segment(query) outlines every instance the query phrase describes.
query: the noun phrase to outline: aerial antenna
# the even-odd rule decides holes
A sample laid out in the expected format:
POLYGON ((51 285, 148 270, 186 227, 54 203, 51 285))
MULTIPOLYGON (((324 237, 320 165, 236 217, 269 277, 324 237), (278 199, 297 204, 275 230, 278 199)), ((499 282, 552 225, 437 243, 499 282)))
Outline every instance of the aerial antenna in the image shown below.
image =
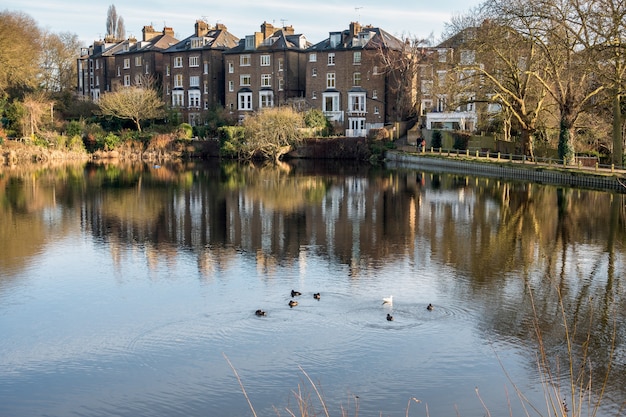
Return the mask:
POLYGON ((282 18, 284 19, 280 19, 281 21, 282 28, 286 27, 285 26, 285 21, 286 23, 287 19, 282 18))
POLYGON ((364 7, 361 6, 359 7, 355 7, 355 11, 357 14, 357 22, 360 21, 360 15, 359 11, 364 7))

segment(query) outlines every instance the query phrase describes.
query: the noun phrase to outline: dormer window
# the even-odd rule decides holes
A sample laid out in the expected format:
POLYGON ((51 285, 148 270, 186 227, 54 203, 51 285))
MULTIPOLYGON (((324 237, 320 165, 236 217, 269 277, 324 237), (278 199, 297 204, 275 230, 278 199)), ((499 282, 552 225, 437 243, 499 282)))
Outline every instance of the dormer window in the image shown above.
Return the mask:
POLYGON ((330 46, 331 48, 335 48, 340 44, 341 40, 341 33, 331 33, 330 36, 329 41, 330 39, 330 46))
POLYGON ((247 50, 254 49, 255 47, 255 37, 252 35, 247 35, 245 38, 245 49, 247 50))

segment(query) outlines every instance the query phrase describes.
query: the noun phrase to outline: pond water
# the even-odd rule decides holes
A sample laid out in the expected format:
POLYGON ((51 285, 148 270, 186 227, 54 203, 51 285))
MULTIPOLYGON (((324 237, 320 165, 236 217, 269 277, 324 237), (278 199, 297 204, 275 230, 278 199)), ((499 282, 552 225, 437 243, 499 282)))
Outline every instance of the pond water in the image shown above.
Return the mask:
MULTIPOLYGON (((536 415, 533 406, 547 416, 545 395, 555 388, 561 392, 551 396, 573 413, 580 409, 568 386, 568 350, 576 367, 592 373, 592 404, 610 366, 598 416, 622 415, 626 392, 626 302, 624 294, 626 215, 624 195, 446 174, 388 169, 348 163, 300 162, 272 167, 217 162, 157 167, 148 165, 87 165, 0 171, 0 416, 251 416, 302 415, 300 398, 309 408, 308 413, 353 416, 469 416, 536 415), (543 351, 553 373, 538 370, 543 351)), ((588 415, 589 398, 583 398, 581 415, 588 415)))

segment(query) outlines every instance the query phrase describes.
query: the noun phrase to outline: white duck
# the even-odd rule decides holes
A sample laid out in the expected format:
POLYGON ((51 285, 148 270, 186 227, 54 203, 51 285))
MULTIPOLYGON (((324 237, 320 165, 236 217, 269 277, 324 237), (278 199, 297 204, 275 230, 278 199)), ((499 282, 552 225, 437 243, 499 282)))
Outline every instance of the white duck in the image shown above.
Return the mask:
POLYGON ((388 296, 390 297, 384 297, 383 300, 383 304, 393 304, 393 296, 388 296))

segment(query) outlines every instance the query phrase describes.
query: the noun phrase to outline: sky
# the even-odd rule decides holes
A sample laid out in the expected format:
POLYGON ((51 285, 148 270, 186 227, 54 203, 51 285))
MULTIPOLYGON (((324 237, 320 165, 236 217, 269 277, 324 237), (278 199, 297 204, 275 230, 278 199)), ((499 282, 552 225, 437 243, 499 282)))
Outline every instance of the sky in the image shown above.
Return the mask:
POLYGON ((224 2, 213 2, 197 0, 187 0, 179 2, 175 0, 140 0, 120 2, 109 0, 66 0, 62 1, 46 0, 4 0, 0 10, 25 13, 34 19, 40 28, 54 33, 69 32, 77 35, 84 46, 89 46, 95 41, 103 38, 106 33, 106 20, 109 7, 114 4, 118 15, 123 18, 127 36, 133 35, 140 40, 143 26, 152 25, 158 32, 165 26, 173 28, 177 39, 183 39, 193 34, 196 20, 204 20, 213 26, 217 23, 225 25, 230 33, 241 38, 260 30, 260 26, 264 21, 277 26, 293 26, 295 33, 302 34, 312 43, 317 43, 328 37, 329 32, 347 29, 351 21, 378 27, 398 37, 425 38, 432 36, 434 42, 439 43, 446 22, 450 21, 452 16, 465 14, 479 4, 480 0, 388 0, 356 0, 347 3, 340 0, 308 0, 287 2, 278 0, 235 0, 224 2))

